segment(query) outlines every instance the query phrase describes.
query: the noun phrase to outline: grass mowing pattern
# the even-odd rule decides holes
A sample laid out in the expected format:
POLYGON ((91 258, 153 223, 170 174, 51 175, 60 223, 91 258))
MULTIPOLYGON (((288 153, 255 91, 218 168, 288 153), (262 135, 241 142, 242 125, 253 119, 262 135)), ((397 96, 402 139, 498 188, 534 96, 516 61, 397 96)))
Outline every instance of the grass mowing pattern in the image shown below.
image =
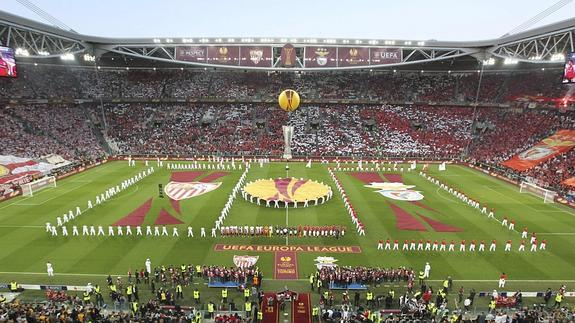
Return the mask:
MULTIPOLYGON (((521 231, 524 225, 548 241, 548 251, 517 253, 521 233, 508 231, 496 221, 480 214, 418 175, 418 171, 402 174, 405 184, 413 185, 425 195, 423 203, 437 212, 406 202, 392 201, 365 187, 363 182, 345 172, 336 173, 366 228, 366 236, 358 237, 338 194, 324 205, 289 210, 288 225, 346 225, 349 229, 345 237, 338 240, 331 238, 288 238, 288 244, 323 245, 353 245, 362 247, 362 254, 334 254, 340 265, 389 267, 404 266, 420 269, 428 261, 432 264, 431 279, 442 279, 450 274, 455 280, 496 280, 500 272, 506 272, 512 280, 532 280, 536 282, 517 282, 518 287, 547 288, 546 280, 570 280, 575 267, 572 251, 575 246, 575 218, 572 210, 562 206, 543 203, 542 199, 517 192, 519 188, 463 166, 448 166, 447 172, 439 172, 432 166, 431 174, 442 181, 495 208, 498 219, 504 216, 516 220, 516 230, 521 231), (460 240, 485 240, 488 246, 491 239, 498 239, 498 250, 492 253, 402 252, 376 251, 378 239, 455 240, 458 248, 460 240), (397 231, 390 201, 412 214, 417 213, 443 223, 462 228, 462 232, 441 233, 433 231, 429 225, 422 221, 428 231, 397 231), (503 242, 509 239, 514 241, 513 253, 503 252, 503 242)), ((0 204, 0 233, 3 243, 0 253, 0 281, 8 281, 15 276, 4 272, 45 273, 45 262, 52 261, 57 277, 50 279, 44 275, 19 275, 18 280, 24 283, 86 282, 86 276, 63 276, 57 274, 124 274, 129 270, 140 269, 148 256, 152 259, 153 265, 190 263, 232 265, 233 252, 213 252, 213 243, 243 244, 286 244, 286 239, 281 237, 225 238, 199 238, 199 227, 205 227, 208 234, 242 171, 233 171, 221 178, 222 184, 217 190, 181 202, 181 215, 177 214, 167 198, 158 198, 158 184, 167 184, 171 171, 162 168, 116 196, 110 201, 87 212, 74 221, 74 225, 111 225, 152 197, 152 206, 143 224, 152 226, 162 207, 185 223, 179 226, 180 237, 52 237, 43 231, 46 222, 54 223, 57 216, 77 206, 85 207, 87 199, 145 168, 140 161, 136 167, 128 167, 126 162, 110 162, 96 168, 60 181, 57 188, 43 190, 31 197, 19 197, 0 204), (194 226, 195 238, 186 238, 187 225, 194 226)), ((286 210, 258 206, 245 201, 238 196, 224 225, 286 225, 286 210)), ((312 168, 305 168, 305 163, 292 163, 288 174, 293 177, 314 179, 334 187, 325 165, 313 164, 312 168)), ((284 163, 270 163, 260 167, 254 163, 245 182, 261 178, 273 178, 286 176, 284 163)), ((299 253, 298 260, 300 279, 305 279, 315 268, 313 258, 323 254, 299 253)), ((273 253, 261 253, 258 264, 269 279, 273 269, 273 253)), ((496 286, 492 281, 486 289, 496 286)))

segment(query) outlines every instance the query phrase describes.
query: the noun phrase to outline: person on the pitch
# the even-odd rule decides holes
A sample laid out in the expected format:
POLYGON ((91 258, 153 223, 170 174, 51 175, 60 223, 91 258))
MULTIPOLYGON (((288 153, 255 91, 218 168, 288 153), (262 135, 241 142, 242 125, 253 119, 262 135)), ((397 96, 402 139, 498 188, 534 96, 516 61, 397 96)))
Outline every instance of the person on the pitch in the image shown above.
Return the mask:
POLYGON ((512 242, 511 240, 507 240, 505 246, 505 251, 507 252, 511 251, 512 242))
POLYGON ((505 286, 506 281, 507 277, 507 276, 504 272, 500 275, 499 282, 499 288, 504 288, 505 286))

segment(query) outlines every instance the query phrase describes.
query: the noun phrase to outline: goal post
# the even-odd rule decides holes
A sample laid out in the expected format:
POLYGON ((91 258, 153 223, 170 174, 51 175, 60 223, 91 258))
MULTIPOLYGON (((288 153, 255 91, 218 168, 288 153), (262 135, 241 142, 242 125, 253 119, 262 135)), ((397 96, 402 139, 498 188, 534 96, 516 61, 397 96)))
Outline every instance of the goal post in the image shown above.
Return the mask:
POLYGON ((56 187, 56 177, 52 176, 48 176, 32 182, 25 184, 21 185, 22 192, 23 196, 33 196, 34 193, 48 187, 56 187))
POLYGON ((529 193, 536 196, 543 198, 545 204, 546 203, 554 203, 554 200, 557 195, 557 192, 543 188, 531 183, 527 182, 521 182, 520 185, 520 193, 529 193))

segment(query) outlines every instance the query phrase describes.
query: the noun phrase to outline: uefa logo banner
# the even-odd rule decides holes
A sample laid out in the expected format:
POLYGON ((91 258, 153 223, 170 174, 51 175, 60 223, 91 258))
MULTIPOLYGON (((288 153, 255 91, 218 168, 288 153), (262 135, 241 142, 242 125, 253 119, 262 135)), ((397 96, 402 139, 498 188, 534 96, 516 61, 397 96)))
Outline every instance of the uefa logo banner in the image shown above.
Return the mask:
POLYGON ((170 182, 164 187, 164 191, 168 197, 172 199, 177 201, 199 196, 205 194, 214 190, 221 186, 221 182, 212 183, 194 182, 170 182))
POLYGON ((257 262, 259 258, 259 256, 254 256, 244 255, 242 256, 234 255, 233 258, 234 265, 240 268, 248 268, 254 266, 257 262))

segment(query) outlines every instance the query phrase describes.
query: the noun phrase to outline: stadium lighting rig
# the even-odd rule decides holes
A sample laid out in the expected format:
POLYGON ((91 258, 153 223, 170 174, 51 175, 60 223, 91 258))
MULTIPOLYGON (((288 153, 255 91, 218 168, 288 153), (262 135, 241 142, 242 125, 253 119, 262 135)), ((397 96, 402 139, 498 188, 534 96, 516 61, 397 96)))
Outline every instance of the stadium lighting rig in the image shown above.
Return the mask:
POLYGON ((15 52, 16 55, 19 56, 30 56, 30 54, 28 50, 26 49, 21 48, 17 48, 15 52))
POLYGON ((61 60, 68 61, 74 61, 75 59, 75 58, 74 54, 70 53, 65 53, 67 54, 64 54, 60 56, 61 60))
POLYGON ((489 58, 485 60, 483 60, 483 65, 488 66, 496 65, 495 64, 496 62, 494 58, 490 57, 492 58, 489 58))
POLYGON ((41 50, 39 52, 38 50, 38 55, 43 56, 48 56, 51 54, 47 51, 41 50))
POLYGON ((561 53, 556 53, 552 55, 550 59, 552 61, 564 61, 565 59, 565 55, 561 53))
POLYGON ((518 60, 510 58, 506 58, 504 61, 504 65, 516 65, 518 62, 518 60))
POLYGON ((96 57, 87 53, 83 55, 83 57, 84 61, 89 62, 95 62, 96 57))

